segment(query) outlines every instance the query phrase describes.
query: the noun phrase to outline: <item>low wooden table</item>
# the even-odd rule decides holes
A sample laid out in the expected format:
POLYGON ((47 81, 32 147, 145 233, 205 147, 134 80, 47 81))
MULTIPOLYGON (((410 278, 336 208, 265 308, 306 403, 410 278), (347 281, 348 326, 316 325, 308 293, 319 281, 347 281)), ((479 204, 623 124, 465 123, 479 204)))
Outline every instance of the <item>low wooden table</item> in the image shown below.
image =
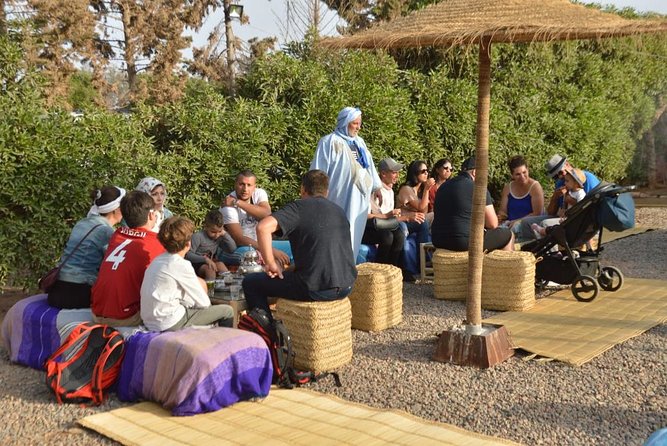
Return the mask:
POLYGON ((247 303, 245 298, 237 299, 232 299, 228 288, 223 290, 217 291, 214 292, 214 296, 210 299, 212 304, 223 304, 230 305, 234 311, 234 315, 233 328, 237 328, 239 319, 241 313, 247 310, 247 303))

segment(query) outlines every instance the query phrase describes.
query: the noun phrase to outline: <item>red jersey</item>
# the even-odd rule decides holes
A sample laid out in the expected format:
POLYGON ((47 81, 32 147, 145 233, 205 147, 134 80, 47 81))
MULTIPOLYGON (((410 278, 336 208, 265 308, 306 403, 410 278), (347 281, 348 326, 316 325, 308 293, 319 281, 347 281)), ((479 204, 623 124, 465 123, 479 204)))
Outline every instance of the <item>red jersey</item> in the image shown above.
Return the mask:
POLYGON ((166 251, 154 232, 144 229, 136 229, 125 227, 119 227, 114 233, 111 238, 99 271, 98 277, 92 288, 91 297, 91 310, 96 316, 117 319, 126 319, 140 311, 140 291, 145 271, 153 259, 166 251))

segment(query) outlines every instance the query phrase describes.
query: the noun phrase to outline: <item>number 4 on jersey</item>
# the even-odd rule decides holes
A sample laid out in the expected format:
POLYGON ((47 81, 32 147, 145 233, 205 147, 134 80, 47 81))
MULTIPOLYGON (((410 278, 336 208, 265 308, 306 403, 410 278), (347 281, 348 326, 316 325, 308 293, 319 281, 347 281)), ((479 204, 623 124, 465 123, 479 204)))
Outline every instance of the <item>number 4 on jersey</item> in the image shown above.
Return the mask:
POLYGON ((112 270, 116 270, 120 264, 125 260, 125 254, 126 252, 125 247, 133 241, 131 239, 127 239, 115 248, 105 260, 105 262, 109 262, 113 263, 112 270))

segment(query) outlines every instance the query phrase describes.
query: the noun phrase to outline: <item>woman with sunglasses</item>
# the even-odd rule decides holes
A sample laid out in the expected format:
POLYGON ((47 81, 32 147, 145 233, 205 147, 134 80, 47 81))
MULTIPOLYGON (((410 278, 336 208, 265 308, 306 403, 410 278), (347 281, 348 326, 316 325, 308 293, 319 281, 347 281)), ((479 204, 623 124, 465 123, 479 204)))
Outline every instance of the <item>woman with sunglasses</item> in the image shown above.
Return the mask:
POLYGON ((425 162, 421 160, 417 160, 412 162, 408 167, 407 176, 405 181, 398 190, 398 205, 403 211, 423 213, 430 225, 432 219, 432 215, 427 215, 429 208, 429 196, 430 190, 435 186, 435 179, 429 177, 429 171, 425 162))
MULTIPOLYGON (((420 244, 431 242, 430 227, 433 217, 433 213, 428 214, 428 200, 429 190, 435 185, 435 180, 429 177, 429 171, 425 162, 421 160, 411 162, 408 167, 406 179, 399 189, 397 206, 408 221, 400 223, 407 229, 408 234, 416 233, 416 250, 403 249, 404 280, 411 280, 410 275, 416 275, 419 271, 419 253, 418 249, 420 244)), ((406 241, 406 246, 410 245, 406 241)))
POLYGON ((438 188, 451 177, 452 171, 452 165, 450 159, 441 158, 436 162, 431 171, 431 177, 435 179, 435 184, 429 191, 428 198, 429 196, 428 213, 433 212, 433 208, 435 200, 435 195, 438 188))

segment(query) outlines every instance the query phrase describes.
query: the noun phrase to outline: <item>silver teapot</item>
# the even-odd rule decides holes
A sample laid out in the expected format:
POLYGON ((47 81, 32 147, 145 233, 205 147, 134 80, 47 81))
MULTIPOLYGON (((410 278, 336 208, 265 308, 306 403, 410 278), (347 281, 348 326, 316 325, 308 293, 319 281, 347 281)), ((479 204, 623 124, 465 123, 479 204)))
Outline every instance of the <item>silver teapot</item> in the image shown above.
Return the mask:
POLYGON ((260 272, 264 271, 263 267, 259 263, 259 255, 255 249, 250 249, 243 254, 243 257, 238 268, 238 273, 243 275, 251 273, 260 272))

